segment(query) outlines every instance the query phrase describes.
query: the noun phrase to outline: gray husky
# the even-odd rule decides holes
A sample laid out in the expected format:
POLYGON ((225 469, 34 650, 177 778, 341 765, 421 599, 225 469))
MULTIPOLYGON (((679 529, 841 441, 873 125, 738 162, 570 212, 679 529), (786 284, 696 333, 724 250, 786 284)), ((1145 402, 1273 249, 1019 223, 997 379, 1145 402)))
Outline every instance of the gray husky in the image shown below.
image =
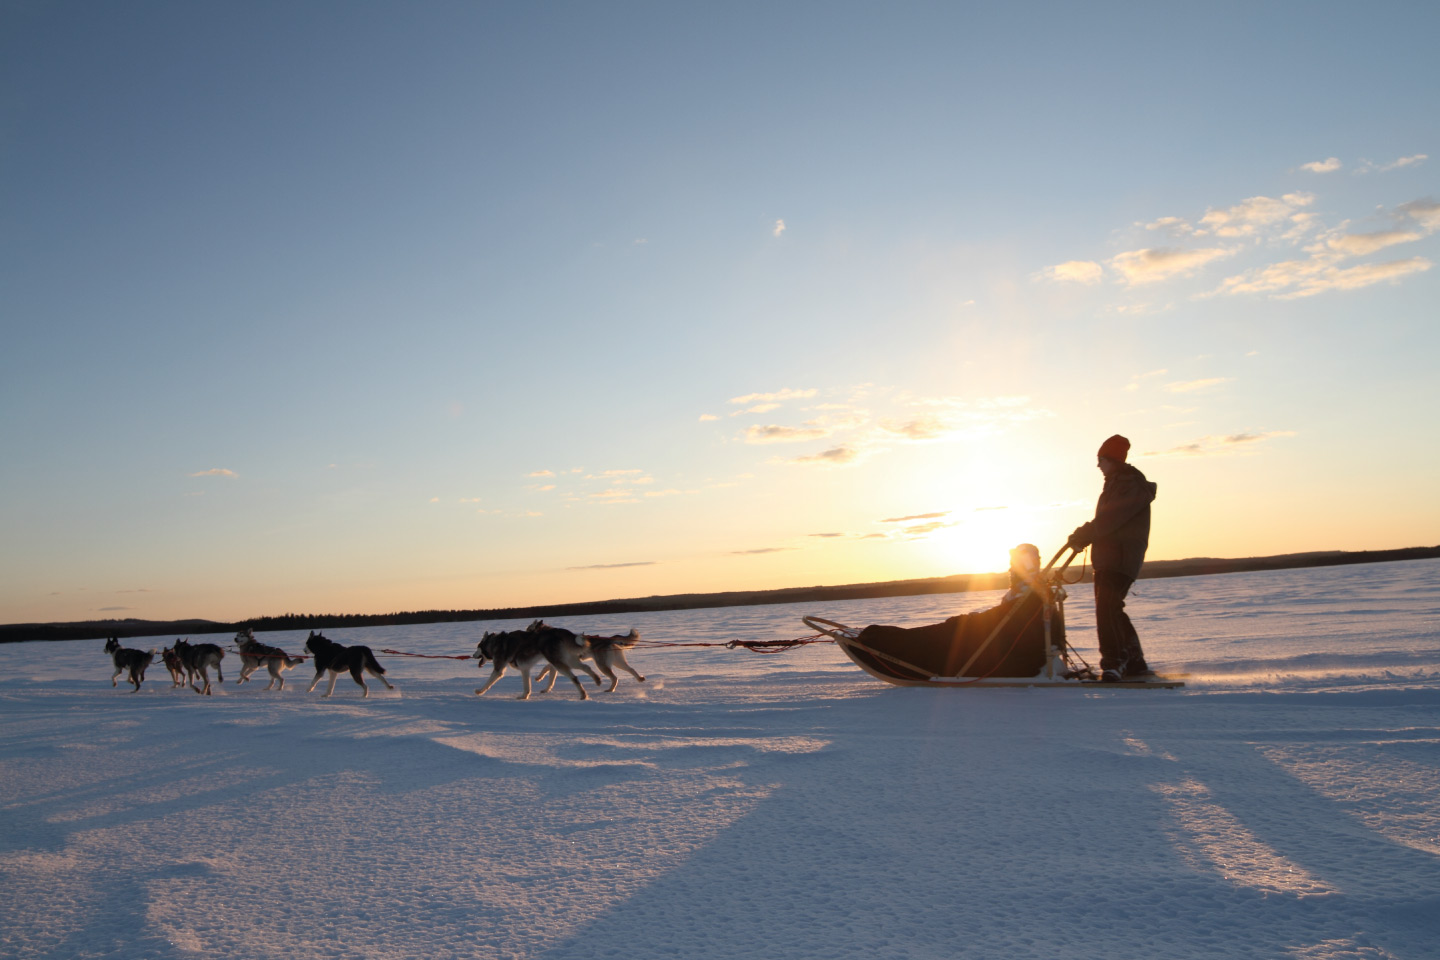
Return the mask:
POLYGON ((117 679, 122 672, 128 672, 128 679, 134 686, 134 690, 138 692, 144 679, 146 669, 158 652, 152 648, 149 652, 121 647, 116 636, 107 640, 104 651, 111 656, 115 669, 112 679, 112 688, 117 687, 117 679))
POLYGON ((212 666, 217 670, 217 681, 223 684, 223 672, 220 664, 226 653, 219 645, 208 643, 192 644, 185 640, 177 639, 173 647, 175 653, 179 656, 182 667, 185 671, 190 684, 198 693, 209 695, 213 693, 207 669, 212 666), (203 688, 195 686, 195 679, 197 675, 203 679, 203 688))
POLYGON ((600 677, 580 660, 587 647, 585 639, 564 628, 547 627, 537 621, 529 630, 494 633, 487 632, 477 646, 474 656, 478 661, 478 667, 483 669, 487 661, 493 662, 493 672, 487 683, 475 691, 477 695, 484 695, 503 675, 508 666, 515 666, 521 672, 524 688, 518 699, 528 700, 532 691, 530 671, 542 660, 574 683, 581 699, 589 699, 581 682, 575 675, 575 669, 584 670, 599 685, 600 677))
POLYGON ((331 696, 339 673, 348 671, 357 684, 364 690, 363 697, 368 698, 369 689, 364 680, 363 673, 368 673, 380 680, 389 689, 396 689, 385 677, 385 670, 378 662, 369 647, 361 645, 347 646, 336 643, 321 635, 312 631, 306 641, 306 649, 314 655, 316 674, 307 692, 313 691, 323 675, 328 671, 330 675, 329 685, 323 697, 331 696))
MULTIPOLYGON (((591 659, 611 683, 606 693, 617 690, 619 680, 613 668, 619 667, 632 675, 638 682, 645 682, 646 678, 629 665, 625 657, 625 651, 633 647, 640 639, 638 631, 632 628, 628 634, 605 637, 585 634, 584 638, 587 642, 586 650, 581 655, 582 659, 591 659)), ((542 692, 549 693, 558 678, 558 674, 553 667, 547 666, 536 679, 537 684, 544 684, 548 675, 549 683, 542 692)), ((529 627, 532 631, 544 627, 543 622, 537 620, 529 627)))
POLYGON ((271 679, 265 690, 276 688, 282 691, 285 683, 283 672, 303 662, 303 658, 289 656, 282 649, 261 643, 254 636, 253 629, 247 627, 237 633, 235 642, 242 658, 242 664, 237 685, 247 682, 253 673, 263 666, 268 670, 271 679))

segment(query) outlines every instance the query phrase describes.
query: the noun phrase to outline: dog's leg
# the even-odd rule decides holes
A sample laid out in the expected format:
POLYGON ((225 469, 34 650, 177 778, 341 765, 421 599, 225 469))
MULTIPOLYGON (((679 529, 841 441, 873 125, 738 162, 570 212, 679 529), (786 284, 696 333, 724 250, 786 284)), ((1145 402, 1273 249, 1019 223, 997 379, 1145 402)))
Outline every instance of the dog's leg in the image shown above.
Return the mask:
POLYGON ((117 666, 113 675, 112 676, 112 688, 117 687, 117 677, 126 669, 122 666, 117 666))
POLYGON ((325 671, 324 668, 317 665, 317 671, 314 678, 307 691, 307 693, 312 692, 323 676, 325 671))
POLYGON ((490 679, 483 687, 476 690, 475 695, 480 696, 487 692, 501 677, 505 671, 505 666, 501 661, 496 661, 495 666, 490 679))
POLYGON ((322 696, 322 698, 329 698, 333 693, 334 688, 339 675, 339 669, 331 669, 329 672, 330 676, 326 692, 322 696))
POLYGON ((548 694, 552 691, 558 676, 558 672, 551 666, 547 666, 536 679, 537 685, 545 682, 548 676, 548 683, 540 693, 548 694))
POLYGON ((617 649, 614 653, 613 658, 613 664, 628 672, 639 682, 646 682, 646 677, 640 674, 632 667, 628 663, 622 650, 617 649))
POLYGON ((396 687, 388 681, 384 675, 368 665, 365 669, 369 674, 379 680, 385 685, 387 689, 393 690, 396 687))
POLYGON ((531 697, 532 684, 528 665, 518 667, 521 674, 524 688, 522 694, 516 699, 523 700, 527 700, 531 697))
POLYGON ((357 663, 350 668, 350 674, 355 682, 362 687, 363 693, 361 698, 368 698, 368 686, 365 682, 363 675, 363 669, 362 665, 357 663))
MULTIPOLYGON (((582 700, 588 700, 589 696, 579 678, 574 673, 569 666, 562 663, 563 664, 555 664, 559 671, 564 673, 571 681, 575 686, 582 700)), ((590 669, 585 667, 587 671, 590 669)))

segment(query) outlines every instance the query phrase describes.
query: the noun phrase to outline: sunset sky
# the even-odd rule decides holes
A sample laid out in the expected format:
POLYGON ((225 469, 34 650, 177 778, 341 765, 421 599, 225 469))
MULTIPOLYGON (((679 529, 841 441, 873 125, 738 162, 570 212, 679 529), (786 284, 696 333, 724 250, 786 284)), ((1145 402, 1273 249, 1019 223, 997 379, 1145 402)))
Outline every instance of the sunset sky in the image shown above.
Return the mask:
POLYGON ((0 622, 465 608, 922 577, 1003 569, 1008 546, 1030 540, 1048 557, 1094 508, 1097 445, 1116 431, 1133 440, 1132 460, 1157 484, 1151 559, 1440 544, 1440 58, 1440 4, 990 4, 54 3, 0 6, 0 622))

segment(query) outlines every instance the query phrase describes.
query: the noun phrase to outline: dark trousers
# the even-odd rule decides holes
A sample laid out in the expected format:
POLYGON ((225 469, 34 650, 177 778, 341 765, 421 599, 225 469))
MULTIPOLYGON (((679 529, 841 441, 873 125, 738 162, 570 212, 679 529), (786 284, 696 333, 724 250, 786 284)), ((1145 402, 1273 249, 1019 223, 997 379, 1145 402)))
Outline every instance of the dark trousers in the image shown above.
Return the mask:
POLYGON ((1094 576, 1094 588, 1097 632, 1101 656, 1099 668, 1131 672, 1144 671, 1147 667, 1138 636, 1125 610, 1125 599, 1134 580, 1120 573, 1097 571, 1094 576))

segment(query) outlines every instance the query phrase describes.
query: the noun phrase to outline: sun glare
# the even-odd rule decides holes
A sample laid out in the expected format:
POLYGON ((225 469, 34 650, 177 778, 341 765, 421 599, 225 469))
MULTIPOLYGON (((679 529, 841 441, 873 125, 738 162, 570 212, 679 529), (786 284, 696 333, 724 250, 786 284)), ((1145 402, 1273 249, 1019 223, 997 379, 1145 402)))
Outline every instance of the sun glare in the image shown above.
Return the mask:
POLYGON ((954 526, 936 533, 934 543, 944 564, 956 573, 981 573, 1002 571, 1008 568, 1010 549, 1023 542, 1031 542, 1033 524, 1026 515, 1010 509, 976 511, 954 526))

